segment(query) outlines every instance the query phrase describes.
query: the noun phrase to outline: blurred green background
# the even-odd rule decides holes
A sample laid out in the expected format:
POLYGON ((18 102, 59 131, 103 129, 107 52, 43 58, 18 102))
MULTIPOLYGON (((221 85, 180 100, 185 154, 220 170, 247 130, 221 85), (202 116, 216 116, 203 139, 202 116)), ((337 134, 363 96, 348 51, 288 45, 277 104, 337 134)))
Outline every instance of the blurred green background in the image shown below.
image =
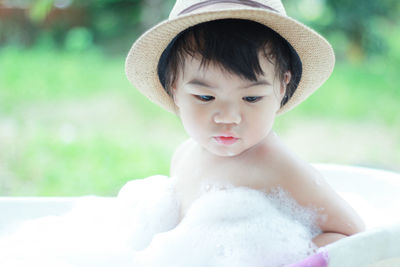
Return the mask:
MULTIPOLYGON (((126 181, 156 174, 168 174, 170 159, 175 147, 187 137, 178 119, 174 116, 152 104, 129 84, 124 74, 124 59, 133 41, 148 28, 167 17, 175 1, 157 0, 91 0, 85 1, 63 0, 0 0, 0 196, 40 196, 115 195, 126 181)), ((397 0, 365 1, 347 0, 283 0, 288 14, 320 32, 331 42, 337 57, 336 67, 330 79, 306 101, 287 114, 278 118, 275 130, 294 152, 307 161, 358 165, 400 171, 400 87, 397 81, 400 67, 400 30, 398 17, 400 6, 397 0)))

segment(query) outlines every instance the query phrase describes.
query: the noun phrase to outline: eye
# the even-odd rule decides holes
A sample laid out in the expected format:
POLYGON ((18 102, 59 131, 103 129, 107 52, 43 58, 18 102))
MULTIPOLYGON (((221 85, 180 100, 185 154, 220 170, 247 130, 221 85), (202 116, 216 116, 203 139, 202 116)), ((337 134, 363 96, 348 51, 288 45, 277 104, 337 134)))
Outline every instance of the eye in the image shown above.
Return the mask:
POLYGON ((215 97, 206 95, 195 95, 193 96, 201 101, 206 102, 207 102, 212 100, 216 98, 215 97))
POLYGON ((264 97, 258 96, 246 96, 248 97, 244 97, 243 100, 250 103, 254 103, 259 101, 264 97))

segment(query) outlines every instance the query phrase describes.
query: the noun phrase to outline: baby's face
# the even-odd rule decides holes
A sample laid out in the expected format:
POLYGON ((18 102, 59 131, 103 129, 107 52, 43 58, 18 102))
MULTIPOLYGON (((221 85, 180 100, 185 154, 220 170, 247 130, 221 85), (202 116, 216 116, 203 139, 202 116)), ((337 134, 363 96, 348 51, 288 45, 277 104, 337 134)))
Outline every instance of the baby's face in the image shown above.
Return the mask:
POLYGON ((174 100, 179 109, 179 115, 183 125, 188 134, 204 148, 215 155, 224 156, 236 156, 265 140, 271 131, 276 114, 280 107, 280 103, 286 89, 275 74, 274 65, 263 57, 259 60, 265 75, 259 75, 257 82, 250 81, 229 73, 217 66, 211 64, 205 68, 200 68, 200 60, 193 58, 186 59, 184 70, 180 73, 176 82, 173 86, 174 100))

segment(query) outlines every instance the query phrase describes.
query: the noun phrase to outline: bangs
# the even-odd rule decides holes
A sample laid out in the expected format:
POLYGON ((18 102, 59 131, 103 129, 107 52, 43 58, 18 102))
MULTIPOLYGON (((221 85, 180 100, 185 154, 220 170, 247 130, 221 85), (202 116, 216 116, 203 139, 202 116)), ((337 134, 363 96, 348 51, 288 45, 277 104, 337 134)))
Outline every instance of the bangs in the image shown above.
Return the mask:
POLYGON ((282 82, 284 73, 289 70, 292 72, 292 79, 296 80, 296 87, 300 79, 301 71, 301 62, 300 65, 300 76, 298 70, 293 70, 291 62, 291 54, 295 51, 287 41, 274 31, 266 26, 253 21, 237 19, 222 19, 198 24, 187 29, 178 34, 169 44, 162 54, 158 66, 158 73, 160 81, 168 94, 172 96, 170 88, 175 81, 178 75, 178 71, 183 71, 185 64, 185 60, 189 57, 193 57, 198 58, 201 62, 201 67, 204 68, 211 64, 218 66, 230 73, 250 81, 257 81, 257 77, 264 74, 260 64, 259 52, 261 52, 275 67, 275 72, 282 82))
POLYGON ((255 26, 265 27, 259 24, 254 25, 251 21, 244 21, 238 25, 240 27, 232 30, 232 22, 229 20, 221 20, 213 22, 213 27, 203 27, 206 25, 197 25, 190 29, 182 33, 182 37, 177 41, 176 48, 178 52, 179 64, 180 69, 183 70, 186 56, 197 57, 201 60, 201 67, 206 67, 210 64, 214 64, 218 66, 232 74, 236 74, 242 78, 253 81, 257 81, 257 76, 264 74, 260 65, 258 53, 267 44, 261 40, 257 40, 249 34, 246 34, 246 30, 253 28, 255 26))

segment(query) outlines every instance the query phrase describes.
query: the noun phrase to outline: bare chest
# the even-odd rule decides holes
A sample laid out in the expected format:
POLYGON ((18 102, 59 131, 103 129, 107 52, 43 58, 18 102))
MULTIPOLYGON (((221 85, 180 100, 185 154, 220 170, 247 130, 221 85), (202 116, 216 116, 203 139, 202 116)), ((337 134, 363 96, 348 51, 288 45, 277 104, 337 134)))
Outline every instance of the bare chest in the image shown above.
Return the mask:
POLYGON ((192 156, 181 160, 178 166, 178 170, 176 173, 176 191, 181 203, 181 218, 183 218, 187 211, 195 200, 212 188, 215 187, 222 189, 229 187, 247 187, 262 191, 268 191, 276 182, 272 173, 266 166, 260 166, 259 162, 244 158, 237 160, 225 159, 227 160, 217 160, 193 154, 192 156))

